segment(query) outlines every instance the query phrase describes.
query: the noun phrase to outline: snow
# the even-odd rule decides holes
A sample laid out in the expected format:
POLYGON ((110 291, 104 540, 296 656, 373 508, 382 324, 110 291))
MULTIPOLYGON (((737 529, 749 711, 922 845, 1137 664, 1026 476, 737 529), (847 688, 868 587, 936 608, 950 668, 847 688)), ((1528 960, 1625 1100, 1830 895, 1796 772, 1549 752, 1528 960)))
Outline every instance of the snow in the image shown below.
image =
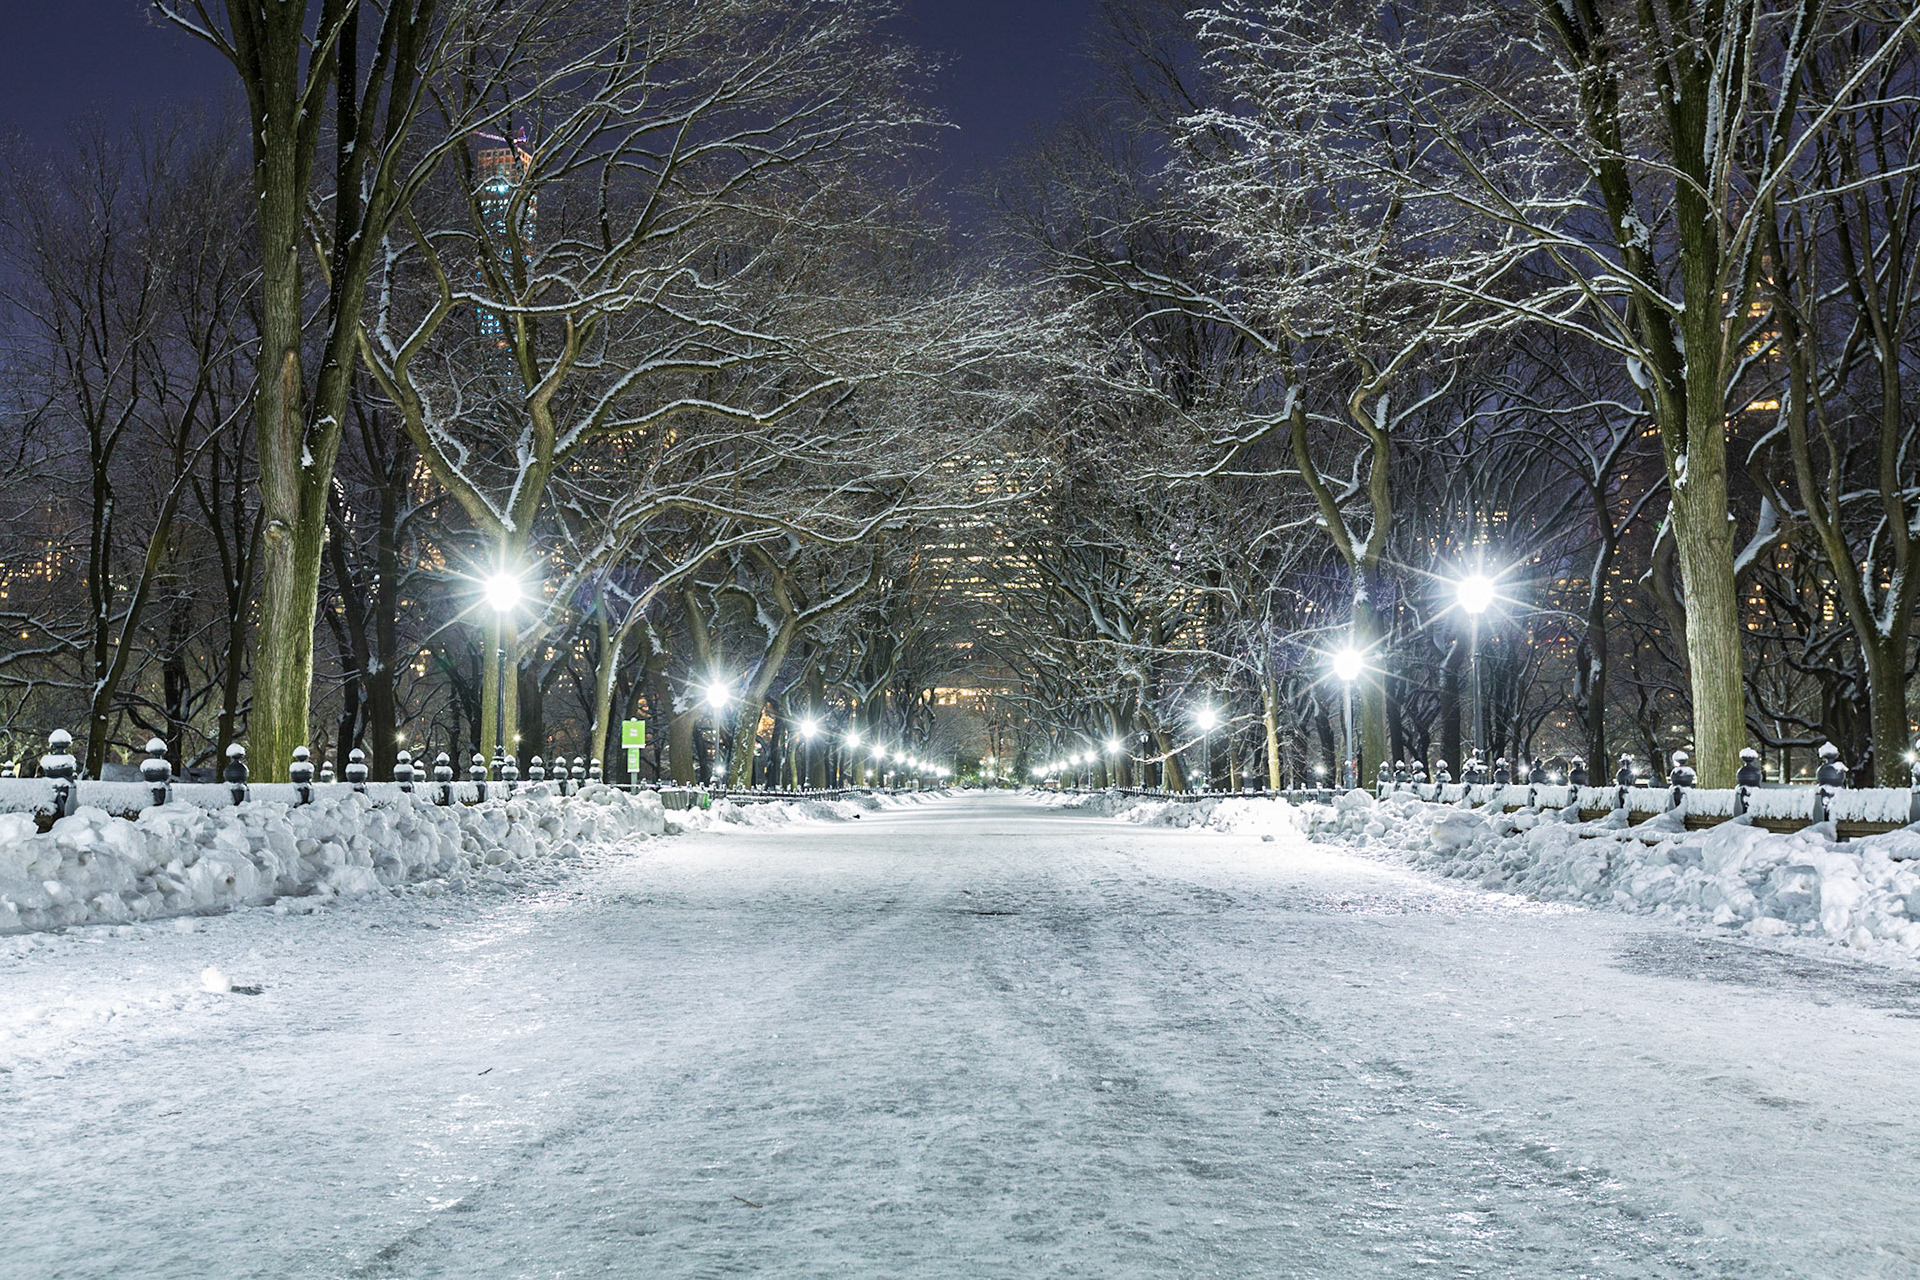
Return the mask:
MULTIPOLYGON (((120 782, 83 779, 76 784, 77 803, 130 818, 152 805, 152 790, 145 782, 120 782)), ((46 778, 26 779, 0 779, 0 812, 52 812, 53 784, 46 778)), ((212 810, 232 807, 231 788, 223 783, 176 783, 172 788, 172 801, 212 810)), ((292 783, 249 783, 250 799, 292 804, 297 800, 297 790, 292 783)), ((405 794, 398 783, 367 783, 365 794, 377 800, 397 800, 405 794)), ((311 789, 316 798, 343 797, 355 793, 348 782, 313 784, 311 789)), ((462 804, 476 803, 479 797, 478 786, 464 781, 453 784, 453 799, 462 804)), ((439 785, 430 781, 416 781, 412 794, 423 799, 431 799, 439 785)))
POLYGON ((1404 791, 1379 800, 1361 789, 1341 795, 1330 805, 1296 806, 1274 798, 1242 797, 1189 801, 1130 797, 1111 792, 1039 796, 1041 803, 1148 825, 1267 835, 1298 834, 1504 893, 1648 914, 1748 936, 1781 937, 1885 957, 1920 958, 1920 820, 1904 829, 1838 843, 1835 821, 1900 821, 1911 817, 1911 793, 1903 789, 1863 789, 1836 793, 1832 820, 1785 835, 1751 825, 1755 814, 1811 820, 1812 789, 1762 789, 1751 794, 1749 815, 1697 831, 1685 829, 1685 815, 1730 813, 1732 792, 1690 791, 1681 810, 1664 812, 1670 793, 1662 788, 1631 788, 1629 809, 1660 815, 1629 826, 1617 810, 1591 822, 1579 821, 1579 809, 1609 809, 1614 791, 1582 788, 1577 806, 1539 811, 1431 803, 1404 791))
POLYGON ((1795 819, 1808 822, 1812 821, 1816 796, 1812 788, 1786 788, 1764 789, 1753 791, 1748 797, 1746 807, 1748 816, 1756 818, 1783 819, 1795 819))
POLYGON ((1888 822, 1911 823, 1920 821, 1920 807, 1916 806, 1915 793, 1907 789, 1881 788, 1840 789, 1825 799, 1825 818, 1832 821, 1888 822))
POLYGON ((1265 799, 1225 796, 1194 801, 1130 798, 1114 792, 1063 793, 1035 793, 1040 802, 1049 807, 1119 818, 1136 825, 1205 829, 1225 833, 1267 835, 1298 834, 1305 830, 1303 809, 1265 799))
POLYGON ((1708 817, 1730 817, 1735 814, 1738 794, 1734 789, 1691 788, 1684 794, 1682 806, 1684 814, 1708 817))
POLYGON ((1630 812, 1659 814, 1668 812, 1674 807, 1671 788, 1641 786, 1628 788, 1626 794, 1626 807, 1630 812))
POLYGON ((480 881, 503 882, 577 859, 583 849, 717 824, 749 826, 851 819, 863 810, 900 802, 866 796, 860 801, 793 801, 758 804, 717 803, 712 810, 666 813, 658 796, 589 784, 580 794, 562 798, 547 786, 530 786, 510 798, 442 807, 390 785, 359 794, 344 786, 326 787, 310 806, 258 799, 236 807, 204 808, 184 800, 147 809, 131 820, 85 805, 40 835, 30 814, 0 812, 0 934, 86 924, 120 924, 269 904, 283 912, 382 893, 436 893, 480 881))
MULTIPOLYGON (((1920 958, 1920 825, 1839 844, 1831 821, 1790 834, 1775 834, 1737 818, 1700 831, 1686 831, 1683 812, 1670 812, 1629 827, 1616 812, 1594 822, 1578 822, 1577 810, 1511 812, 1434 804, 1402 792, 1379 801, 1357 790, 1329 805, 1298 808, 1271 799, 1246 799, 1237 804, 1276 810, 1266 829, 1305 831, 1312 839, 1406 862, 1419 869, 1501 892, 1643 913, 1754 936, 1789 937, 1899 958, 1920 958)), ((1180 804, 1136 801, 1105 806, 1128 821, 1213 827, 1212 821, 1179 816, 1180 804)), ((1885 797, 1853 806, 1863 814, 1892 812, 1895 805, 1885 797)), ((1876 792, 1856 791, 1838 796, 1873 797, 1876 792)), ((1761 790, 1755 799, 1791 793, 1761 790)), ((1908 793, 1896 790, 1885 795, 1905 800, 1908 793)), ((1647 788, 1649 799, 1665 793, 1647 788)))
MULTIPOLYGON (((867 810, 863 820, 740 827, 586 848, 549 878, 479 883, 459 894, 373 895, 352 909, 285 916, 245 906, 225 916, 0 937, 0 1125, 9 1137, 0 1201, 9 1275, 42 1276, 1103 1275, 1914 1276, 1920 1100, 1896 1083, 1920 1076, 1920 972, 1440 880, 1366 845, 1128 823, 1021 798, 976 795, 867 810)), ((1415 809, 1353 801, 1306 812, 1345 842, 1340 822, 1406 826, 1415 809)), ((1253 815, 1253 799, 1225 798, 1212 813, 1253 815)))
POLYGON ((1619 797, 1618 788, 1613 786, 1588 786, 1575 789, 1575 802, 1582 810, 1602 810, 1609 811, 1616 808, 1619 797))

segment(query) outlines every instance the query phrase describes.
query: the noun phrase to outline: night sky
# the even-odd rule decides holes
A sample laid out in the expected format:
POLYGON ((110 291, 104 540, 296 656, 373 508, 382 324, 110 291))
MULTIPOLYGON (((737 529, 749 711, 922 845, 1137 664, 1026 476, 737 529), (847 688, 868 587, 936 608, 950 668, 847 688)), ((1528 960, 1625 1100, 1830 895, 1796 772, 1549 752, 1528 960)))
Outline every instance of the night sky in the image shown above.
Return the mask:
MULTIPOLYGON (((10 74, 0 82, 0 127, 38 147, 59 147, 73 122, 95 112, 114 123, 150 111, 190 109, 238 101, 232 74, 222 61, 187 36, 149 20, 143 0, 0 0, 0 18, 8 37, 10 74)), ((960 128, 943 142, 948 174, 955 183, 1004 157, 1035 130, 1052 122, 1085 79, 1088 66, 1080 53, 1096 0, 902 0, 907 36, 949 64, 937 85, 937 102, 960 128)))

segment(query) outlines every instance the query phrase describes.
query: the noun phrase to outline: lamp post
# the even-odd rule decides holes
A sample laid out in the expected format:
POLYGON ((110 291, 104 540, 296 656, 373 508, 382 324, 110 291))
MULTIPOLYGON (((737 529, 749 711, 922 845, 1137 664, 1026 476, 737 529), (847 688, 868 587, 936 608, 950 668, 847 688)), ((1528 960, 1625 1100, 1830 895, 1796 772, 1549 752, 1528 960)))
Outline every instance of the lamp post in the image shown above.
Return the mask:
POLYGON ((507 655, 506 630, 508 616, 519 604, 521 597, 521 584, 515 575, 502 570, 492 575, 485 583, 485 599, 495 613, 497 654, 496 738, 494 760, 496 780, 505 757, 505 725, 507 717, 506 690, 507 655))
POLYGON ((1345 755, 1342 766, 1341 786, 1351 790, 1357 783, 1358 759, 1354 747, 1352 713, 1352 686, 1364 669, 1365 663, 1359 652, 1349 647, 1335 654, 1333 660, 1333 672, 1343 683, 1343 720, 1345 755))
POLYGON ((1218 712, 1210 704, 1199 709, 1194 718, 1202 733, 1203 743, 1201 774, 1203 785, 1201 790, 1209 790, 1211 783, 1210 735, 1219 722, 1218 712))
POLYGON ((1111 785, 1117 788, 1122 784, 1118 772, 1120 759, 1124 750, 1124 743, 1120 737, 1114 736, 1108 739, 1105 745, 1108 755, 1113 762, 1109 767, 1109 778, 1111 785))
POLYGON ((854 767, 854 784, 859 785, 860 781, 858 763, 858 750, 862 741, 862 736, 857 729, 850 729, 844 738, 845 750, 841 757, 843 774, 848 760, 852 760, 854 767))
MULTIPOLYGON (((719 717, 731 701, 731 695, 727 683, 716 678, 709 681, 704 691, 703 700, 714 720, 714 762, 710 772, 716 781, 724 779, 726 770, 723 762, 719 760, 720 748, 719 717)), ((751 772, 751 757, 749 756, 748 767, 751 772)))
POLYGON ((1457 601, 1470 618, 1470 641, 1469 658, 1473 708, 1473 727, 1471 747, 1480 750, 1485 748, 1481 683, 1477 658, 1479 618, 1491 605, 1496 595, 1494 581, 1483 574, 1473 573, 1456 583, 1457 601))
POLYGON ((803 771, 801 790, 806 790, 811 784, 811 753, 813 741, 820 731, 819 721, 812 717, 807 717, 801 722, 800 729, 803 745, 802 759, 803 771))

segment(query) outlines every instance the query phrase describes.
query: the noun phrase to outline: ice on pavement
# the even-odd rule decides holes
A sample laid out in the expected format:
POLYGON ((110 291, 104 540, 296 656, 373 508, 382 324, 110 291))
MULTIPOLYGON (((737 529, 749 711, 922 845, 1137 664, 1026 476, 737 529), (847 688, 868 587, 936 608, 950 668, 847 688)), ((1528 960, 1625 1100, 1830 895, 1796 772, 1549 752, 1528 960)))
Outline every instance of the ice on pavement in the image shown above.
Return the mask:
POLYGON ((1487 891, 1305 834, 1182 830, 1048 809, 1032 798, 972 795, 835 822, 723 827, 629 844, 487 892, 371 895, 347 910, 280 916, 268 910, 0 937, 0 1122, 9 1153, 0 1193, 5 1275, 31 1277, 1117 1276, 1910 1277, 1920 1273, 1920 1097, 1920 982, 1910 970, 1790 953, 1700 928, 1487 891), (202 989, 210 967, 232 990, 202 989))

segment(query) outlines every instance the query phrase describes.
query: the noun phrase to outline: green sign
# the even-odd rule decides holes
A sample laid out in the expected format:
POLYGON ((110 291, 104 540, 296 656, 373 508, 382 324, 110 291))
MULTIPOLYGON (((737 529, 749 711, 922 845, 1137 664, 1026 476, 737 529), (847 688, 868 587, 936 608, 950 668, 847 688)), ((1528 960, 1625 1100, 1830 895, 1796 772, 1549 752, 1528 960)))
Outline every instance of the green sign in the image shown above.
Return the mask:
POLYGON ((639 720, 623 720, 621 728, 621 745, 629 751, 646 747, 646 722, 639 720))
POLYGON ((626 753, 627 757, 627 770, 629 778, 637 778, 640 770, 640 750, 636 748, 628 748, 626 753))

